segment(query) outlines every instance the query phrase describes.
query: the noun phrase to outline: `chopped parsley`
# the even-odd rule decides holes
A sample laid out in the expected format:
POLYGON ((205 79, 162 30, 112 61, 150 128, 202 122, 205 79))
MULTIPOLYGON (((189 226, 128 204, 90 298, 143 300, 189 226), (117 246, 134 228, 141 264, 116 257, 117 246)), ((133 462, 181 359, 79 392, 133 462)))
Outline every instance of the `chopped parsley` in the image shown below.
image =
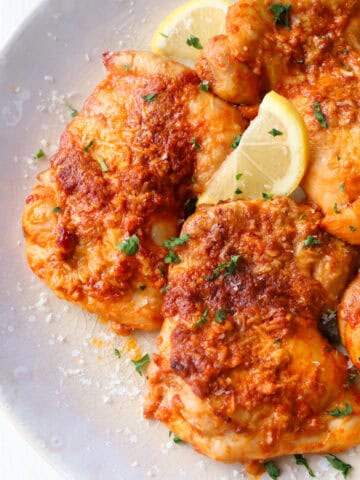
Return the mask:
POLYGON ((104 160, 103 160, 100 156, 97 160, 100 165, 101 169, 103 172, 107 172, 109 169, 104 160))
POLYGON ((114 355, 119 358, 121 357, 121 353, 119 349, 117 348, 115 348, 114 351, 114 355))
POLYGON ((339 331, 338 327, 337 312, 331 309, 327 309, 325 313, 323 313, 319 322, 318 327, 323 336, 332 344, 339 344, 341 343, 339 331))
POLYGON ((332 416, 337 417, 343 417, 352 414, 353 412, 351 405, 349 403, 345 403, 345 408, 342 410, 338 408, 336 408, 332 410, 327 410, 327 413, 332 416))
POLYGON ((199 86, 199 89, 202 91, 208 92, 210 87, 209 86, 209 81, 202 81, 199 86))
POLYGON ((191 184, 195 184, 196 183, 196 179, 193 175, 191 178, 191 184))
POLYGON ((276 480, 280 475, 280 470, 277 466, 273 461, 268 461, 263 464, 263 465, 271 479, 276 480))
POLYGON ((269 8, 272 12, 274 15, 274 24, 276 25, 283 26, 289 29, 291 28, 290 25, 290 20, 289 15, 291 8, 291 4, 287 4, 278 3, 271 5, 270 4, 269 8))
POLYGON ((226 318, 227 315, 225 310, 223 309, 219 309, 215 314, 215 319, 216 323, 220 323, 220 324, 224 322, 226 318))
POLYGON ((269 200, 273 199, 274 195, 275 194, 268 193, 264 193, 263 191, 262 196, 263 200, 269 200))
POLYGON ((342 53, 346 55, 350 52, 349 51, 346 47, 345 50, 344 48, 342 53))
POLYGON ((198 328, 207 323, 208 319, 208 309, 205 309, 200 318, 196 323, 196 328, 198 328))
POLYGON ((351 383, 355 381, 357 377, 357 372, 354 372, 350 374, 348 380, 349 383, 351 383))
POLYGON ((321 241, 317 238, 311 235, 310 235, 303 241, 304 246, 310 246, 321 245, 321 241))
POLYGON ((32 157, 35 159, 39 159, 45 156, 45 154, 43 150, 42 149, 38 149, 40 150, 32 157))
POLYGON ((306 468, 308 472, 311 477, 315 477, 315 475, 312 469, 309 467, 308 462, 303 455, 299 454, 295 454, 294 456, 297 465, 302 465, 306 468))
POLYGON ((194 213, 196 209, 197 199, 198 198, 190 198, 186 200, 184 204, 184 217, 187 218, 194 213))
POLYGON ((142 376, 142 369, 150 362, 150 358, 149 354, 145 354, 141 359, 137 360, 132 360, 132 362, 135 366, 135 370, 142 376))
POLYGON ((200 39, 197 37, 191 34, 187 39, 186 42, 187 45, 190 46, 194 47, 196 49, 200 50, 204 47, 201 44, 200 39))
POLYGON ((327 454, 329 455, 325 455, 326 458, 333 468, 343 473, 344 478, 346 478, 348 474, 352 467, 350 464, 345 463, 340 459, 339 458, 332 454, 327 454))
POLYGON ((225 278, 226 277, 231 275, 236 271, 237 267, 237 264, 238 260, 243 256, 241 255, 233 255, 230 261, 226 263, 222 263, 218 265, 215 269, 212 275, 208 277, 207 276, 205 280, 212 281, 216 279, 223 273, 225 278))
POLYGON ((93 137, 84 148, 84 151, 89 152, 89 151, 93 144, 95 140, 93 137))
POLYGON ((169 284, 168 284, 164 286, 160 289, 160 293, 164 294, 169 288, 169 284))
POLYGON ((281 343, 281 338, 276 338, 273 343, 276 345, 280 345, 281 343))
POLYGON ((141 97, 145 100, 145 101, 149 103, 154 101, 157 98, 158 94, 156 93, 151 93, 149 94, 141 97))
POLYGON ((345 192, 345 184, 343 183, 341 183, 339 187, 341 192, 345 192))
POLYGON ((61 211, 61 207, 59 206, 55 206, 52 211, 55 213, 60 213, 61 211))
POLYGON ((71 117, 76 117, 78 114, 78 110, 76 110, 76 109, 72 107, 72 105, 67 102, 66 101, 65 106, 70 112, 71 113, 71 117))
POLYGON ((235 176, 236 180, 240 180, 240 178, 241 178, 243 174, 242 173, 238 173, 237 175, 236 173, 236 178, 235 176))
POLYGON ((160 35, 165 38, 169 38, 168 35, 164 34, 166 33, 160 32, 160 35))
POLYGON ((165 270, 163 266, 164 265, 159 265, 158 268, 162 276, 165 277, 166 273, 165 274, 165 270))
POLYGON ((316 101, 314 101, 313 104, 313 109, 314 115, 315 117, 323 128, 328 128, 328 124, 325 116, 321 109, 320 104, 316 101))
POLYGON ((117 249, 125 253, 126 255, 133 256, 136 254, 139 248, 139 239, 136 235, 132 235, 132 236, 128 238, 121 243, 116 246, 117 249))
POLYGON ((131 65, 128 64, 124 64, 123 67, 123 69, 127 71, 131 70, 131 65))
POLYGON ((239 134, 239 135, 236 136, 231 146, 232 146, 233 149, 236 149, 239 145, 242 137, 243 136, 239 134))
POLYGON ((333 207, 333 210, 335 214, 340 214, 340 209, 339 211, 338 206, 336 202, 333 207))
POLYGON ((164 260, 165 264, 169 264, 173 263, 175 264, 180 263, 181 260, 174 250, 169 250, 169 251, 165 257, 166 258, 164 260))
POLYGON ((239 188, 237 188, 234 193, 238 195, 243 193, 241 189, 239 188))
POLYGON ((351 225, 350 224, 349 229, 351 232, 355 232, 356 231, 356 227, 355 227, 351 225))
POLYGON ((268 133, 274 137, 283 135, 283 132, 280 131, 274 128, 273 129, 268 132, 268 133))
POLYGON ((172 433, 174 432, 169 431, 169 437, 170 439, 173 434, 173 441, 176 445, 177 444, 185 443, 181 438, 174 434, 172 433))
POLYGON ((195 150, 200 151, 201 149, 200 145, 197 142, 195 138, 192 138, 190 142, 195 150))
POLYGON ((165 240, 163 243, 164 247, 168 249, 178 246, 183 246, 187 242, 190 237, 190 235, 188 234, 184 234, 179 237, 171 237, 169 240, 165 240))

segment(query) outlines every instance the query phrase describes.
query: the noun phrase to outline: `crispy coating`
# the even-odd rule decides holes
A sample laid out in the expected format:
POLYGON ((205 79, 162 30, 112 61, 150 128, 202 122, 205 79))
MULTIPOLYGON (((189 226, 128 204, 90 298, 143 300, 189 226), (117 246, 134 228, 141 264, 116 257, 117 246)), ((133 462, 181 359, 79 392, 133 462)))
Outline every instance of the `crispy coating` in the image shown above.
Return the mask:
POLYGON ((231 462, 265 458, 294 453, 340 451, 360 442, 360 398, 358 387, 347 382, 349 374, 346 357, 334 349, 319 333, 317 325, 322 312, 329 308, 335 308, 354 270, 356 257, 355 249, 326 233, 321 227, 321 214, 314 206, 297 205, 289 199, 281 198, 270 201, 238 201, 200 208, 184 225, 182 232, 190 235, 188 242, 176 250, 182 262, 170 268, 169 275, 169 289, 165 296, 163 309, 165 320, 158 340, 159 350, 149 369, 149 390, 145 406, 145 416, 163 421, 171 431, 203 453, 217 460, 231 462), (335 420, 327 411, 344 406, 347 401, 355 413, 335 420))
POLYGON ((257 101, 255 93, 247 99, 242 93, 257 85, 250 80, 250 87, 246 87, 250 73, 257 76, 258 93, 263 94, 268 90, 273 89, 290 99, 304 117, 310 135, 310 165, 302 185, 309 199, 320 205, 324 213, 323 226, 331 233, 352 244, 360 245, 360 84, 360 0, 293 0, 285 3, 291 5, 288 29, 284 24, 276 24, 274 15, 269 7, 275 2, 268 0, 241 0, 230 7, 227 16, 227 37, 222 42, 227 44, 220 49, 215 37, 205 49, 196 70, 202 78, 212 78, 212 71, 220 61, 227 66, 226 71, 218 68, 216 81, 212 86, 215 93, 224 99, 232 98, 241 103, 257 101), (238 83, 226 81, 229 73, 241 69, 247 72, 238 83), (314 101, 318 103, 320 111, 324 116, 327 126, 322 126, 316 117, 314 101))
POLYGON ((201 192, 205 183, 230 151, 234 137, 245 129, 246 123, 238 110, 207 92, 200 91, 198 78, 193 71, 173 61, 144 52, 105 53, 104 62, 109 74, 87 101, 83 109, 68 126, 61 138, 59 150, 51 159, 51 167, 39 176, 39 183, 27 199, 23 216, 27 259, 32 270, 60 296, 110 321, 116 331, 132 328, 152 330, 160 326, 161 287, 166 283, 161 270, 166 273, 164 239, 177 235, 180 222, 184 215, 184 202, 196 192, 201 192), (139 250, 133 255, 127 255, 116 247, 134 234, 139 238, 139 250))

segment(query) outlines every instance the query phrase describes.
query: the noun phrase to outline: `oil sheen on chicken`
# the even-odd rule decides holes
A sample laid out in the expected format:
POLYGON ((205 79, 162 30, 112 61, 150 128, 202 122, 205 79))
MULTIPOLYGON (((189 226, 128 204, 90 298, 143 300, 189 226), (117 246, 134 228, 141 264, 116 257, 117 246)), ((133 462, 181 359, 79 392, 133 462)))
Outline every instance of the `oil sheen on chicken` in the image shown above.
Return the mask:
POLYGON ((104 62, 109 74, 87 101, 83 110, 73 120, 62 135, 58 152, 52 157, 50 168, 39 175, 39 181, 26 201, 23 217, 27 259, 33 271, 60 296, 110 321, 114 329, 120 332, 127 328, 150 330, 158 328, 161 323, 160 307, 167 266, 164 261, 167 251, 163 246, 163 240, 178 234, 179 221, 184 215, 184 203, 201 189, 230 151, 233 140, 247 126, 238 110, 199 88, 200 81, 195 72, 173 61, 144 52, 105 53, 104 62), (116 248, 131 238, 136 241, 127 253, 116 248))
POLYGON ((360 442, 360 393, 358 384, 349 381, 347 358, 324 339, 317 328, 319 318, 328 308, 336 309, 341 295, 353 273, 356 255, 352 247, 326 233, 321 226, 322 215, 316 207, 296 204, 285 198, 270 201, 230 202, 207 208, 202 206, 184 225, 182 233, 190 235, 187 243, 176 250, 182 262, 171 267, 169 273, 169 289, 165 295, 163 311, 165 319, 158 341, 159 353, 155 355, 149 370, 149 390, 145 406, 145 415, 162 421, 174 433, 202 453, 220 461, 229 462, 263 459, 286 454, 312 452, 334 452, 348 448, 360 442), (350 405, 352 414, 336 418, 328 413, 337 408, 344 410, 346 404, 350 405))

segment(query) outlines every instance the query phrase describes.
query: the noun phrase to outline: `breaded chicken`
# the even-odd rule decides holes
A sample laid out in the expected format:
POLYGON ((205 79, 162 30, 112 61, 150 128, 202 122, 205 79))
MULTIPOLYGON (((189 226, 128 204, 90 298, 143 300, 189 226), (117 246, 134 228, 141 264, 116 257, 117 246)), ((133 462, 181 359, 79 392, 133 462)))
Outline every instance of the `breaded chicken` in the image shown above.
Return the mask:
POLYGON ((213 91, 223 98, 239 103, 255 103, 259 96, 272 89, 290 99, 305 119, 310 139, 310 166, 302 185, 309 199, 320 205, 325 215, 322 222, 327 231, 355 245, 360 243, 360 0, 292 0, 282 3, 269 0, 240 0, 229 8, 226 28, 228 36, 216 37, 204 48, 197 66, 197 71, 202 79, 209 79, 213 91))
POLYGON ((26 201, 23 217, 27 259, 32 270, 54 290, 56 294, 110 321, 114 330, 121 331, 125 328, 151 330, 158 328, 161 323, 160 309, 167 265, 164 261, 168 250, 163 247, 164 240, 177 235, 184 212, 184 204, 196 191, 201 192, 204 185, 231 150, 232 141, 247 126, 238 110, 199 88, 200 80, 194 72, 178 63, 146 52, 105 53, 104 62, 109 74, 87 101, 83 109, 68 126, 62 136, 58 152, 51 159, 51 168, 39 175, 39 181, 26 201))
POLYGON ((353 248, 326 233, 321 227, 321 214, 315 207, 296 204, 286 197, 269 201, 238 201, 200 208, 183 226, 182 234, 189 235, 186 244, 176 249, 181 262, 171 267, 169 273, 169 288, 165 296, 163 310, 165 319, 158 341, 159 353, 155 355, 149 370, 149 390, 145 406, 145 416, 160 420, 181 439, 192 444, 198 451, 220 461, 233 462, 267 458, 286 454, 312 452, 332 452, 343 450, 360 442, 360 391, 358 386, 348 380, 350 374, 345 356, 330 345, 322 336, 317 327, 321 314, 329 308, 335 309, 342 293, 353 273, 356 255, 353 248), (328 413, 338 408, 342 411, 347 408, 348 414, 337 418, 328 413))

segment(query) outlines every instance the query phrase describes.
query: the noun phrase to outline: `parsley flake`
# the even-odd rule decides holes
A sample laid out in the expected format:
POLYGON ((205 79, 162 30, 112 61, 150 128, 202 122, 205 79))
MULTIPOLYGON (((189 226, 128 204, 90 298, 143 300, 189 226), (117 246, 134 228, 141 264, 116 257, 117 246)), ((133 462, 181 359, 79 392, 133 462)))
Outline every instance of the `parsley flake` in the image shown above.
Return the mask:
POLYGON ((194 47, 194 48, 199 50, 203 49, 203 46, 202 46, 199 38, 191 34, 187 39, 186 42, 187 45, 190 46, 194 47))
POLYGON ((198 328, 207 323, 208 319, 208 309, 205 309, 200 318, 196 323, 196 328, 198 328))
POLYGON ((71 117, 76 117, 78 114, 78 110, 76 110, 76 109, 72 107, 72 105, 67 102, 64 104, 66 108, 70 111, 71 115, 71 117))
POLYGON ((218 278, 221 274, 223 271, 224 277, 226 277, 231 275, 236 271, 237 267, 237 264, 238 260, 243 256, 241 255, 236 255, 232 256, 230 261, 226 263, 222 263, 218 265, 215 269, 212 275, 208 277, 207 276, 205 280, 212 281, 218 278))
POLYGON ((353 412, 351 405, 349 403, 345 403, 345 408, 342 410, 338 408, 336 408, 332 410, 327 410, 327 413, 332 416, 335 417, 343 417, 352 414, 353 412))
POLYGON ((202 91, 208 92, 210 87, 209 85, 209 81, 202 81, 199 86, 199 89, 202 91))
POLYGON ((238 195, 243 193, 241 189, 239 188, 237 188, 234 193, 238 195))
POLYGON ((304 246, 310 246, 321 245, 321 241, 315 237, 311 235, 307 235, 309 236, 303 241, 304 246))
POLYGON ((131 65, 127 64, 124 64, 123 67, 124 70, 129 71, 131 70, 131 65))
POLYGON ((42 149, 38 149, 40 150, 32 157, 35 159, 39 159, 45 156, 45 154, 43 150, 42 149))
POLYGON ((271 5, 269 7, 270 11, 271 10, 274 15, 274 24, 286 27, 288 29, 290 29, 290 20, 289 15, 291 8, 291 4, 286 4, 279 3, 271 5))
POLYGON ((345 184, 343 183, 341 183, 339 187, 339 188, 341 192, 345 192, 345 184))
POLYGON ((101 169, 103 172, 107 172, 109 169, 104 160, 103 160, 100 156, 97 160, 100 165, 101 169))
POLYGON ((143 96, 142 97, 145 101, 149 103, 154 101, 157 98, 158 94, 156 93, 153 93, 143 96))
POLYGON ((299 454, 296 454, 294 455, 296 462, 297 465, 302 465, 306 468, 308 472, 311 477, 315 477, 315 475, 312 469, 309 467, 308 462, 303 455, 299 454))
POLYGON ((274 195, 274 194, 263 192, 262 195, 263 200, 269 200, 273 199, 274 195))
POLYGON ((201 149, 200 145, 197 142, 195 138, 192 138, 190 142, 195 150, 200 151, 201 149))
POLYGON ((121 353, 119 349, 117 348, 115 348, 114 351, 114 355, 119 358, 121 357, 121 353))
POLYGON ((342 53, 346 55, 350 52, 349 51, 346 47, 345 49, 343 49, 342 53))
POLYGON ((220 324, 224 322, 226 318, 227 315, 225 310, 223 309, 219 309, 215 314, 215 319, 216 323, 220 323, 220 324))
POLYGON ((55 206, 52 211, 55 213, 60 213, 61 211, 61 207, 59 206, 55 206))
POLYGON ((352 467, 350 464, 345 463, 340 459, 339 458, 332 454, 327 454, 329 455, 325 455, 326 458, 333 468, 343 473, 344 478, 346 478, 348 474, 352 467))
POLYGON ((84 148, 84 152, 85 151, 88 153, 93 144, 95 140, 93 137, 84 148))
POLYGON ((231 146, 234 149, 236 149, 239 145, 241 141, 242 135, 240 135, 240 134, 236 136, 231 146))
POLYGON ((357 373, 355 372, 353 373, 352 373, 349 375, 348 382, 351 383, 355 381, 357 377, 357 373))
POLYGON ((239 180, 242 176, 243 174, 242 173, 238 173, 235 178, 237 179, 235 180, 239 180))
POLYGON ((184 234, 178 237, 172 237, 168 240, 165 240, 163 243, 164 247, 168 249, 170 249, 177 246, 183 246, 187 242, 190 237, 190 235, 188 234, 184 234))
POLYGON ((160 289, 160 293, 164 294, 169 288, 169 284, 168 284, 164 286, 160 289))
POLYGON ((273 129, 268 132, 268 133, 274 137, 283 135, 283 132, 280 131, 275 128, 273 128, 273 129))
POLYGON ((314 115, 315 117, 323 128, 328 128, 328 124, 325 116, 321 109, 320 104, 316 101, 314 101, 313 104, 313 109, 314 115))
POLYGON ((165 277, 166 275, 165 270, 163 266, 164 265, 159 265, 158 268, 160 272, 162 277, 165 277))
POLYGON ((137 360, 132 360, 132 362, 135 366, 135 370, 142 376, 142 369, 150 362, 150 358, 149 354, 145 354, 141 359, 137 360))
POLYGON ((273 343, 276 345, 280 345, 281 343, 281 338, 276 338, 273 343))
POLYGON ((164 260, 165 264, 169 264, 173 263, 175 264, 180 263, 181 260, 174 250, 169 250, 164 260))
POLYGON ((280 470, 277 466, 273 461, 268 461, 263 464, 263 465, 271 478, 271 479, 276 480, 280 475, 280 470))
POLYGON ((336 202, 333 207, 333 210, 335 214, 339 214, 341 213, 339 209, 338 210, 338 206, 336 202))
POLYGON ((116 246, 117 249, 125 253, 126 255, 133 256, 136 254, 139 249, 139 239, 136 235, 132 235, 132 236, 128 238, 121 243, 116 246))
POLYGON ((160 32, 160 35, 165 38, 169 38, 170 37, 166 34, 162 32, 160 32))
POLYGON ((174 434, 173 433, 172 431, 169 431, 169 437, 170 439, 173 434, 173 441, 176 445, 177 444, 185 443, 181 438, 174 434))
POLYGON ((355 232, 356 231, 356 227, 355 227, 351 225, 350 224, 349 229, 351 232, 355 232))

